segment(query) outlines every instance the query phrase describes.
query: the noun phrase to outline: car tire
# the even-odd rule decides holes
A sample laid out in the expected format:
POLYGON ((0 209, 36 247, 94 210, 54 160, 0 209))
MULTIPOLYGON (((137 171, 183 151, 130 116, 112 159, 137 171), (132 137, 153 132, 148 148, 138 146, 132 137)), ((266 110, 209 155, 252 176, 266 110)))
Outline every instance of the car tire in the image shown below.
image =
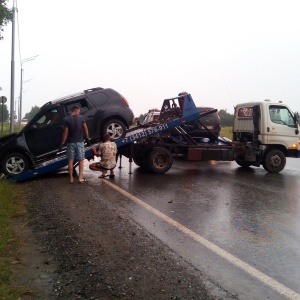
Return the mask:
POLYGON ((124 123, 120 120, 116 119, 112 119, 108 121, 107 121, 104 126, 103 129, 103 134, 109 134, 112 140, 115 140, 120 138, 125 137, 126 133, 126 127, 124 123))
POLYGON ((28 170, 29 168, 29 162, 26 156, 18 152, 14 152, 16 153, 12 153, 5 156, 1 163, 1 168, 4 174, 10 176, 18 175, 19 174, 28 170))

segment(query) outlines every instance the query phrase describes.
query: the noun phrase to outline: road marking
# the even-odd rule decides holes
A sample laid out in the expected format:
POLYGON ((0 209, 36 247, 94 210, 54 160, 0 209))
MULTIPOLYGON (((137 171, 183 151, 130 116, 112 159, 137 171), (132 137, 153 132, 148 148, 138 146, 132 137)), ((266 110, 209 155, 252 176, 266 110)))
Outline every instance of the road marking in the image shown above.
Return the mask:
POLYGON ((189 229, 173 219, 164 214, 158 210, 151 206, 124 190, 114 184, 108 180, 103 180, 105 183, 137 204, 141 206, 153 214, 157 216, 166 222, 172 225, 185 234, 186 234, 199 243, 234 265, 260 281, 274 290, 285 296, 286 298, 294 300, 300 300, 300 295, 267 275, 256 269, 218 246, 207 240, 198 234, 189 229))

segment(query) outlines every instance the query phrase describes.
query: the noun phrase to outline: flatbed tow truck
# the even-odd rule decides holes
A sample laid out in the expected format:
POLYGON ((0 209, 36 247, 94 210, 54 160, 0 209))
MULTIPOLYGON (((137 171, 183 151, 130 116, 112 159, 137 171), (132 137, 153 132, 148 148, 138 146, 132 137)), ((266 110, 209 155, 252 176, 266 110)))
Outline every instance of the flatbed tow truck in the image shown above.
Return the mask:
MULTIPOLYGON (((163 106, 169 107, 170 113, 168 118, 158 124, 140 125, 127 130, 125 137, 118 139, 114 141, 117 145, 118 150, 122 149, 122 154, 128 144, 133 144, 138 141, 153 135, 156 135, 163 132, 181 125, 185 123, 193 121, 199 118, 199 113, 191 96, 187 94, 182 101, 184 105, 182 111, 180 110, 174 100, 177 98, 166 99, 163 106)), ((26 180, 45 174, 49 173, 67 166, 68 162, 65 153, 58 153, 56 157, 42 162, 34 167, 36 168, 28 170, 16 175, 9 177, 9 180, 14 182, 26 180)), ((97 144, 85 148, 85 159, 90 160, 95 157, 91 148, 97 144)))
MULTIPOLYGON (((118 150, 118 155, 129 158, 130 166, 130 174, 132 161, 145 170, 158 174, 164 174, 171 168, 174 156, 181 156, 188 160, 203 161, 211 160, 222 161, 236 161, 239 166, 246 167, 263 165, 264 169, 271 173, 278 173, 284 169, 286 162, 286 157, 300 157, 299 127, 297 118, 286 105, 279 103, 273 103, 268 100, 257 102, 250 102, 237 105, 235 109, 235 117, 233 131, 233 140, 215 136, 213 141, 204 138, 191 136, 183 129, 186 123, 194 121, 199 122, 198 118, 215 112, 217 110, 210 110, 200 114, 190 94, 185 93, 178 96, 164 100, 159 119, 153 122, 127 129, 125 137, 115 140, 118 150)), ((58 153, 56 157, 43 162, 32 169, 8 178, 15 182, 29 179, 52 172, 67 166, 68 161, 64 153, 58 153)), ((85 148, 85 158, 89 160, 95 158, 91 148, 97 144, 85 148)))

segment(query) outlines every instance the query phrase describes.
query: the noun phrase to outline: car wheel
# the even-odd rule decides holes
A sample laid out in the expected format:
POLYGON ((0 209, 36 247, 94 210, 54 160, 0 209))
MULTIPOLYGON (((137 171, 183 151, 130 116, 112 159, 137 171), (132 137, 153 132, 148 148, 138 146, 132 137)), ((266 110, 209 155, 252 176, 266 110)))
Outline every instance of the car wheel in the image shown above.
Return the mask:
POLYGON ((121 121, 117 119, 112 119, 105 123, 103 130, 103 134, 104 134, 108 133, 110 136, 112 140, 116 140, 116 139, 124 137, 126 134, 126 128, 125 124, 121 121))
POLYGON ((29 169, 29 163, 27 158, 25 155, 15 152, 17 153, 12 153, 4 157, 4 158, 1 163, 1 168, 4 174, 12 176, 17 175, 29 169))

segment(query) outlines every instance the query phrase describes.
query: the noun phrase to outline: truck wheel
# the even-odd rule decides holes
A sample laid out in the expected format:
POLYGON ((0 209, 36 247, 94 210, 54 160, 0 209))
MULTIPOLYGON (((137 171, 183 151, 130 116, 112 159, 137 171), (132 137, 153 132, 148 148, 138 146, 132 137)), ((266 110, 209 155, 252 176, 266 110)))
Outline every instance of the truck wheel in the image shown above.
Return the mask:
POLYGON ((277 173, 283 170, 286 164, 286 158, 284 154, 281 150, 275 149, 273 149, 266 153, 266 154, 263 159, 262 163, 265 170, 271 173, 277 173))
POLYGON ((250 168, 248 167, 252 166, 252 162, 239 160, 236 160, 236 163, 240 166, 244 168, 250 168))
POLYGON ((117 119, 112 119, 108 121, 107 121, 104 126, 103 129, 103 134, 104 134, 108 133, 110 136, 112 140, 116 140, 116 139, 124 137, 126 134, 126 128, 125 124, 121 121, 117 119))
POLYGON ((17 153, 12 153, 5 156, 1 163, 1 168, 4 174, 12 176, 13 175, 17 175, 29 169, 29 163, 27 158, 25 155, 15 152, 17 153))
POLYGON ((146 156, 146 164, 145 164, 148 170, 154 173, 159 174, 163 174, 167 172, 171 167, 173 162, 173 158, 171 152, 168 150, 164 148, 160 147, 155 147, 149 154, 147 158, 146 156))
POLYGON ((145 161, 145 157, 143 156, 135 156, 133 159, 134 163, 138 166, 144 169, 146 169, 145 161))

